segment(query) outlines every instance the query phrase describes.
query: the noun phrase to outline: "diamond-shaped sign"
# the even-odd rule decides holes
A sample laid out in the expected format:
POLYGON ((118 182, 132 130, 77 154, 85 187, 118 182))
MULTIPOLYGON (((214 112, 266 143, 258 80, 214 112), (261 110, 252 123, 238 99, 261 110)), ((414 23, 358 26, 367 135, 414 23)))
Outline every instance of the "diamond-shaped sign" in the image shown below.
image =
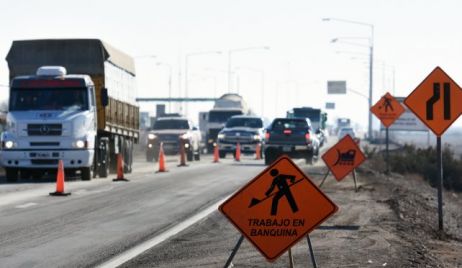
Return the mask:
POLYGON ((268 260, 273 261, 338 210, 337 206, 286 156, 282 156, 220 206, 219 209, 235 226, 268 260))
POLYGON ((365 161, 366 158, 356 143, 349 134, 344 137, 338 143, 329 149, 322 157, 323 160, 332 173, 338 182, 346 176, 365 161))
POLYGON ((405 100, 404 102, 413 113, 429 128, 433 131, 436 136, 441 136, 462 113, 462 90, 458 84, 451 79, 440 67, 436 67, 417 87, 405 100))
POLYGON ((375 114, 379 119, 385 127, 389 127, 391 125, 399 118, 402 113, 404 113, 405 109, 391 94, 387 92, 375 105, 371 107, 371 112, 375 114))

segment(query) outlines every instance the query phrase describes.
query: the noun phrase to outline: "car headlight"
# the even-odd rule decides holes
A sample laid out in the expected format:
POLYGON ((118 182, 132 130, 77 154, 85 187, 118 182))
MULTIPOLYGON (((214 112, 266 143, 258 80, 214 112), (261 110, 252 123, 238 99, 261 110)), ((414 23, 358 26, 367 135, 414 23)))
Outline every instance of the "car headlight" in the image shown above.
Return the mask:
POLYGON ((14 142, 9 140, 4 142, 3 141, 4 148, 9 149, 13 148, 14 146, 14 142))
POLYGON ((156 138, 156 135, 152 133, 149 133, 148 135, 148 139, 152 139, 151 140, 156 138))
POLYGON ((191 136, 187 133, 185 133, 179 136, 181 137, 179 138, 184 139, 189 139, 190 137, 191 136))
POLYGON ((225 134, 223 133, 219 133, 221 134, 218 134, 217 138, 220 139, 224 139, 225 138, 225 134))
POLYGON ((253 138, 253 140, 257 140, 257 141, 261 140, 261 139, 260 135, 254 135, 253 138))
POLYGON ((80 149, 88 147, 87 146, 87 141, 81 140, 77 140, 74 144, 75 147, 80 149))

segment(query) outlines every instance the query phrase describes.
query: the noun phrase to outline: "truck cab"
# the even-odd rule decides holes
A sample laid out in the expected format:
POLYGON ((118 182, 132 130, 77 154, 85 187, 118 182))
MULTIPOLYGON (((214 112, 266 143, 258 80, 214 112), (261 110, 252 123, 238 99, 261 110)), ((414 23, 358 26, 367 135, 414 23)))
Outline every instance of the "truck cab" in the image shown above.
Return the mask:
POLYGON ((83 180, 90 180, 94 156, 95 138, 97 133, 96 116, 96 102, 93 82, 88 75, 67 75, 65 67, 53 66, 38 68, 36 75, 28 76, 20 76, 12 79, 10 86, 10 97, 6 128, 1 137, 2 151, 2 164, 6 171, 8 181, 16 181, 19 175, 24 178, 29 176, 40 177, 45 173, 56 170, 59 160, 62 160, 67 171, 80 174, 83 180))

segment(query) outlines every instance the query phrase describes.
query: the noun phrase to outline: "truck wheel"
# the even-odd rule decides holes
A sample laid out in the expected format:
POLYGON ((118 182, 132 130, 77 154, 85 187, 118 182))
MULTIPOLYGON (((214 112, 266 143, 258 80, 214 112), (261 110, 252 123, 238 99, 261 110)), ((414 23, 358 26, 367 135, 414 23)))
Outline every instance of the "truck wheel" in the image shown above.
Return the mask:
POLYGON ((219 151, 219 157, 223 159, 226 158, 226 152, 222 151, 219 151))
POLYGON ((193 159, 193 152, 194 151, 190 150, 188 151, 187 152, 187 161, 189 162, 193 161, 194 157, 193 159))
POLYGON ((7 182, 16 182, 18 179, 18 169, 14 168, 5 168, 5 170, 7 182))
POLYGON ((87 181, 91 180, 91 168, 89 167, 83 167, 85 168, 81 168, 81 178, 83 181, 87 181))
POLYGON ((305 163, 308 164, 312 165, 313 163, 313 157, 314 159, 313 154, 311 151, 305 158, 305 163))
POLYGON ((274 153, 266 152, 265 153, 265 158, 264 156, 265 165, 269 165, 273 163, 275 159, 276 158, 274 153))
POLYGON ((194 160, 196 161, 200 161, 200 151, 199 149, 196 153, 195 155, 194 153, 194 160))
POLYGON ((109 164, 108 166, 107 159, 106 161, 102 162, 99 167, 98 172, 98 177, 101 178, 107 178, 109 173, 109 164))

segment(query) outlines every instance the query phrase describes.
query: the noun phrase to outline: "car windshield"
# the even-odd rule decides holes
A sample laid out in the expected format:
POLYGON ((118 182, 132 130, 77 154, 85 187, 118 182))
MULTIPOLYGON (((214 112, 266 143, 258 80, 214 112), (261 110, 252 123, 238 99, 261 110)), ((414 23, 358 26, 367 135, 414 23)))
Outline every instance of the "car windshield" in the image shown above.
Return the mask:
POLYGON ((63 88, 29 89, 13 88, 11 91, 9 111, 45 110, 88 110, 88 100, 86 88, 63 88))
POLYGON ((257 118, 231 118, 227 121, 226 126, 227 128, 238 127, 261 128, 263 127, 263 123, 261 119, 257 118))
POLYGON ((306 121, 304 120, 283 119, 277 119, 273 122, 272 127, 272 129, 275 130, 294 129, 304 129, 308 128, 308 125, 306 121))
POLYGON ((174 129, 189 129, 189 125, 187 120, 181 120, 176 119, 172 120, 159 120, 154 123, 153 129, 155 130, 174 129))
POLYGON ((231 117, 235 115, 242 115, 242 112, 240 111, 211 111, 209 114, 209 122, 225 122, 231 117))

